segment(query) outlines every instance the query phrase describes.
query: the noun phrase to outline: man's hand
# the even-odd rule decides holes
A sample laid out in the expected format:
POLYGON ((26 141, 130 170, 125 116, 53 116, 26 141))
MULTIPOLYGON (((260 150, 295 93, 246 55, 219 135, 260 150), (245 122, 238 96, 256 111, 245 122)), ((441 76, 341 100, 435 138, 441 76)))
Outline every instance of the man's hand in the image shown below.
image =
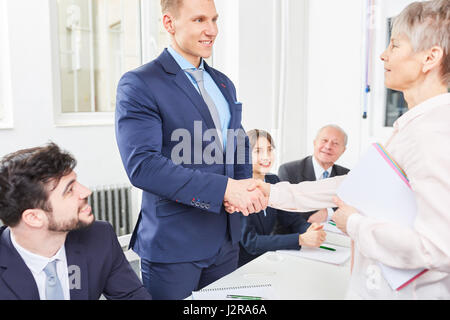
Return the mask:
POLYGON ((251 182, 248 188, 248 191, 252 191, 257 189, 261 190, 266 198, 268 199, 270 195, 270 184, 268 183, 263 182, 265 181, 255 179, 251 179, 251 182))
POLYGON ((228 201, 224 201, 224 204, 223 202, 226 212, 227 212, 231 214, 238 211, 237 210, 234 206, 232 206, 228 201))
POLYGON ((326 233, 327 232, 323 231, 323 226, 316 223, 313 223, 307 230, 307 231, 299 236, 299 245, 301 246, 312 247, 319 247, 326 239, 326 233))
POLYGON ((254 188, 251 190, 250 186, 254 184, 254 179, 240 180, 236 180, 229 178, 224 198, 224 204, 225 208, 228 213, 232 213, 238 211, 242 212, 246 216, 253 213, 259 212, 267 207, 267 199, 264 195, 258 188, 254 188))
POLYGON ((310 216, 307 222, 312 223, 321 223, 326 221, 328 217, 328 213, 327 209, 322 209, 318 211, 310 216))
POLYGON ((347 222, 349 217, 354 214, 358 214, 358 213, 357 209, 348 205, 343 202, 340 198, 335 197, 334 196, 333 201, 339 208, 334 214, 332 218, 336 225, 340 230, 346 234, 347 234, 347 222))

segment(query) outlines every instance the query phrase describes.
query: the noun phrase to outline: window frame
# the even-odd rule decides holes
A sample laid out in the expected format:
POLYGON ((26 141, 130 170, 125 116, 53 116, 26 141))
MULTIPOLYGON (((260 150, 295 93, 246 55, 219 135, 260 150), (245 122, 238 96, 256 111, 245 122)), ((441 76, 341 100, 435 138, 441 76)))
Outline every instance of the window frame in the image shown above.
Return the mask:
MULTIPOLYGON (((62 87, 60 65, 60 46, 58 30, 59 19, 58 14, 58 6, 56 0, 50 0, 50 26, 51 48, 52 61, 54 62, 52 65, 52 91, 54 123, 56 127, 98 126, 109 126, 114 125, 114 120, 115 112, 101 112, 97 111, 93 112, 63 112, 62 97, 62 87)), ((143 54, 142 31, 143 24, 142 21, 145 13, 143 10, 142 0, 140 0, 140 10, 141 18, 139 22, 139 34, 138 38, 141 43, 140 53, 141 57, 141 65, 143 61, 143 54)))

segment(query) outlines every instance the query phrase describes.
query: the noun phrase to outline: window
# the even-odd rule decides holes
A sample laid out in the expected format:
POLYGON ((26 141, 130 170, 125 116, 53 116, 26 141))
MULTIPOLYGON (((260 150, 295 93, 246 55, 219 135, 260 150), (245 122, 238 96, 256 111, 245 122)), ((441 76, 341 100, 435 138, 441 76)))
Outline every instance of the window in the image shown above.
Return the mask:
MULTIPOLYGON (((393 90, 387 88, 386 97, 385 125, 387 127, 392 127, 395 121, 408 111, 408 107, 402 92, 397 91, 393 90)), ((392 28, 391 27, 392 22, 392 18, 387 18, 387 32, 388 30, 387 38, 388 46, 390 41, 392 28)))
POLYGON ((57 124, 70 124, 70 119, 80 119, 81 114, 89 124, 96 118, 103 119, 112 123, 112 114, 115 108, 115 100, 117 84, 122 74, 141 65, 141 0, 54 0, 56 4, 53 15, 57 21, 56 33, 53 39, 57 39, 57 59, 58 71, 55 77, 56 86, 57 124), (100 113, 107 117, 98 117, 100 113))

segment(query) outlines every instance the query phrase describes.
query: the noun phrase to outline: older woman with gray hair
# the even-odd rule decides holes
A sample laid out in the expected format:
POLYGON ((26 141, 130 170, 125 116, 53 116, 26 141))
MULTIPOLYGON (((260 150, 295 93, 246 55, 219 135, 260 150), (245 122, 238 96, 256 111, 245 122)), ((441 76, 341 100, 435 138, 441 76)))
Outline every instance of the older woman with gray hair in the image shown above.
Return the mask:
POLYGON ((354 261, 348 298, 369 299, 450 299, 450 112, 450 96, 448 92, 450 75, 449 50, 450 28, 450 0, 436 0, 427 2, 416 2, 406 7, 394 21, 391 42, 380 58, 384 62, 386 87, 403 92, 410 110, 396 121, 392 135, 384 147, 407 174, 416 199, 417 213, 413 228, 389 222, 376 220, 359 214, 357 209, 350 207, 335 197, 336 189, 346 176, 314 182, 292 185, 285 183, 270 185, 258 184, 269 196, 269 206, 286 210, 318 209, 330 206, 332 198, 339 208, 332 217, 338 227, 349 235, 354 242, 354 261), (399 269, 429 269, 400 291, 392 290, 377 267, 378 262, 399 269))

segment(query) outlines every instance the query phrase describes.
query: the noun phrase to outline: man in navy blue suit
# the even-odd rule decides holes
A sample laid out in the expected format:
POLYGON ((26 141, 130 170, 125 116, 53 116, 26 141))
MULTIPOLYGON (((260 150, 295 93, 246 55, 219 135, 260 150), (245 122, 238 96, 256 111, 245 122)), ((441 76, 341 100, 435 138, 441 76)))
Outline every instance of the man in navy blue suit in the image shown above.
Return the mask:
POLYGON ((267 201, 260 190, 247 191, 252 175, 248 139, 241 125, 242 104, 237 102, 235 86, 224 74, 210 67, 203 59, 210 56, 218 32, 217 25, 218 16, 213 0, 162 0, 163 22, 171 37, 171 46, 153 61, 124 75, 119 83, 117 94, 116 119, 116 136, 119 149, 128 177, 133 185, 143 190, 141 213, 134 231, 130 245, 140 257, 144 285, 155 299, 182 299, 201 288, 231 272, 237 268, 240 234, 240 213, 228 214, 224 208, 224 202, 232 205, 245 215, 259 211, 265 207, 267 201))
POLYGON ((98 300, 102 294, 108 299, 152 299, 144 287, 126 259, 111 225, 105 222, 95 222, 87 201, 91 191, 78 182, 74 168, 77 162, 70 154, 61 151, 57 145, 51 144, 43 147, 22 150, 5 156, 0 163, 0 219, 6 225, 0 228, 0 300, 98 300))

